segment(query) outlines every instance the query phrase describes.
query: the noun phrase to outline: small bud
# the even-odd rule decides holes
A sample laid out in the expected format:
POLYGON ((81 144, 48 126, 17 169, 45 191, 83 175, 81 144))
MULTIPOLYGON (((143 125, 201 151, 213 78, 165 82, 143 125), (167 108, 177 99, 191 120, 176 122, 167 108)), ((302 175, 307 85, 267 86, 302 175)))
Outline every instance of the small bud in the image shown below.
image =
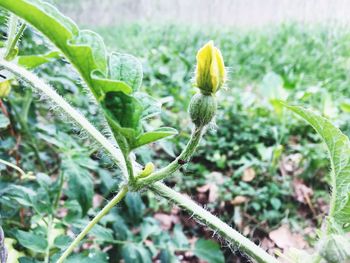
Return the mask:
POLYGON ((321 240, 318 247, 319 247, 319 253, 326 261, 330 263, 347 262, 350 260, 350 242, 346 237, 339 235, 333 234, 328 237, 327 237, 323 240, 321 240))
POLYGON ((145 167, 138 176, 138 178, 143 178, 148 176, 154 171, 154 167, 155 168, 153 163, 152 162, 148 162, 150 163, 147 163, 145 167))
POLYGON ((0 98, 4 98, 8 96, 11 90, 11 84, 10 80, 5 80, 0 82, 0 98))
POLYGON ((189 109, 190 116, 192 121, 197 127, 204 126, 210 123, 214 116, 215 116, 217 108, 217 104, 216 99, 214 95, 204 95, 200 93, 196 93, 191 100, 190 104, 189 109))
POLYGON ((224 85, 226 78, 226 73, 223 58, 219 49, 214 46, 213 41, 210 41, 200 49, 197 54, 197 62, 195 78, 196 83, 195 84, 200 90, 204 94, 208 95, 210 94, 214 94, 224 85))

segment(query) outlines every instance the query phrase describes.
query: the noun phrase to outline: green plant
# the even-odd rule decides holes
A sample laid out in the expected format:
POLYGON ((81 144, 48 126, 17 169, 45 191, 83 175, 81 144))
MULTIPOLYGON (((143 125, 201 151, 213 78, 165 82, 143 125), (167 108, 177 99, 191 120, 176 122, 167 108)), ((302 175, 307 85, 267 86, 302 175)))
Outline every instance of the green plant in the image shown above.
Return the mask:
MULTIPOLYGON (((216 54, 209 54, 210 76, 210 92, 206 87, 200 96, 196 98, 191 107, 191 116, 196 125, 190 140, 182 153, 169 165, 157 171, 152 171, 153 164, 146 165, 145 169, 140 169, 134 160, 132 155, 134 150, 141 146, 177 133, 172 128, 161 128, 151 131, 143 131, 142 122, 157 112, 154 100, 146 94, 137 92, 141 84, 142 76, 142 69, 137 59, 129 55, 113 53, 107 56, 103 43, 99 36, 90 31, 80 30, 70 20, 63 16, 51 6, 41 1, 30 1, 18 0, 9 2, 4 0, 0 4, 35 27, 51 40, 78 71, 94 96, 108 123, 115 140, 119 147, 117 148, 80 114, 63 99, 49 86, 30 72, 11 62, 1 60, 0 65, 21 80, 27 82, 34 88, 49 97, 51 101, 59 106, 112 156, 121 169, 124 178, 118 193, 101 212, 96 215, 92 221, 88 223, 82 232, 71 244, 57 261, 61 263, 81 240, 104 215, 130 191, 136 191, 147 188, 181 206, 197 217, 202 222, 217 232, 228 241, 233 243, 256 260, 262 262, 275 262, 276 260, 246 238, 192 201, 167 187, 159 181, 171 175, 190 159, 216 109, 213 95, 223 82, 222 65, 211 65, 213 60, 218 58, 216 54), (200 119, 204 110, 207 117, 204 121, 200 119), (216 67, 220 69, 211 71, 216 67), (205 99, 209 101, 196 101, 205 99)), ((344 230, 344 220, 343 213, 349 210, 347 206, 342 204, 346 197, 347 190, 342 188, 347 182, 340 189, 337 180, 343 181, 346 175, 336 172, 337 164, 342 162, 337 155, 332 154, 331 158, 334 172, 332 183, 333 190, 328 230, 326 236, 336 233, 341 235, 344 230)), ((328 122, 300 108, 289 107, 307 119, 326 140, 331 136, 337 136, 345 140, 343 136, 328 122), (323 132, 318 125, 330 129, 328 133, 323 132)), ((8 50, 4 59, 11 60, 17 55, 16 44, 25 27, 23 23, 17 31, 17 19, 13 18, 11 25, 14 35, 9 33, 8 50)), ((24 61, 19 58, 18 63, 28 67, 37 63, 40 58, 52 58, 48 56, 35 56, 24 61)), ((49 262, 52 240, 48 239, 41 248, 45 256, 45 261, 49 262)), ((53 231, 54 218, 50 217, 44 220, 50 233, 53 231)), ((74 182, 79 187, 83 187, 81 183, 90 184, 86 174, 80 182, 74 182)), ((63 175, 58 181, 57 187, 62 187, 63 175)), ((24 241, 28 236, 24 233, 18 232, 24 241)), ((340 152, 347 151, 348 144, 346 148, 336 147, 340 152)), ((77 199, 84 205, 84 194, 77 199)), ((59 198, 60 190, 54 199, 54 206, 59 198)), ((315 260, 321 260, 322 254, 317 254, 315 260)), ((43 185, 49 180, 42 178, 43 185)), ((43 192, 42 198, 50 194, 43 192)), ((83 213, 87 213, 87 207, 83 209, 83 213)), ((208 69, 207 62, 204 70, 208 69)), ((206 77, 204 82, 209 83, 206 77)), ((209 76, 207 71, 204 76, 209 76)))

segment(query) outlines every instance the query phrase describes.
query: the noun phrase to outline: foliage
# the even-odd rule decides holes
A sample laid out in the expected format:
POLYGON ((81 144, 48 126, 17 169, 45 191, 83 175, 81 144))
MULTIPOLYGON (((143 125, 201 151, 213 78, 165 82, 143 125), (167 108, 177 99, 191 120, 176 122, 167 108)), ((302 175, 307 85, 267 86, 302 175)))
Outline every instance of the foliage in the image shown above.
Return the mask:
MULTIPOLYGON (((127 139, 127 150, 136 148, 137 158, 143 165, 151 161, 159 168, 175 157, 188 138, 189 121, 186 113, 192 92, 190 86, 196 50, 209 39, 213 39, 221 47, 226 63, 230 67, 228 89, 221 91, 216 126, 210 127, 202 146, 198 148, 190 163, 185 166, 185 178, 175 177, 167 180, 174 188, 188 192, 214 212, 241 230, 257 226, 251 217, 255 217, 262 232, 268 232, 284 219, 301 228, 311 225, 322 225, 321 219, 313 215, 307 204, 296 200, 294 190, 295 176, 304 179, 304 183, 314 189, 315 195, 311 196, 313 205, 320 199, 327 200, 327 181, 337 190, 334 215, 331 219, 331 230, 347 227, 346 217, 341 216, 346 209, 346 185, 336 183, 326 176, 328 166, 320 141, 305 124, 295 119, 277 103, 275 99, 287 99, 295 104, 309 104, 330 118, 348 134, 348 79, 349 34, 347 30, 323 28, 303 28, 297 25, 284 25, 278 28, 257 32, 233 31, 229 29, 202 31, 193 28, 189 30, 176 26, 168 26, 164 28, 136 25, 119 28, 101 28, 97 30, 118 53, 112 52, 108 56, 99 37, 90 31, 80 30, 72 21, 61 18, 63 24, 50 20, 53 26, 38 28, 51 39, 58 34, 56 45, 61 51, 53 50, 44 39, 27 30, 20 45, 18 63, 32 70, 51 84, 101 130, 106 129, 106 122, 100 117, 104 113, 119 143, 119 134, 136 133, 135 140, 127 139), (62 57, 63 52, 80 72, 103 109, 87 97, 84 85, 78 81, 73 69, 62 57), (285 158, 296 154, 303 155, 295 170, 284 173, 285 158), (176 133, 174 129, 161 127, 163 123, 180 131, 180 135, 168 141, 161 141, 154 145, 137 148, 176 133), (142 65, 132 56, 119 53, 122 49, 141 58, 142 65), (111 103, 115 101, 125 106, 117 112, 111 103), (308 209, 305 217, 298 212, 298 205, 308 209), (252 180, 244 179, 245 174, 254 170, 254 175, 252 180), (107 87, 102 97, 99 86, 107 87), (130 119, 120 113, 129 112, 130 119), (245 201, 236 203, 243 196, 245 201), (204 185, 208 191, 200 190, 204 185)), ((58 251, 63 251, 71 241, 70 233, 78 233, 113 195, 121 181, 120 172, 83 131, 64 116, 56 117, 57 109, 33 98, 34 94, 21 82, 13 82, 10 95, 4 101, 0 117, 1 159, 9 160, 27 172, 33 171, 37 179, 22 178, 12 169, 1 165, 1 223, 7 237, 17 240, 11 250, 24 252, 27 259, 44 260, 48 247, 52 260, 57 260, 58 251), (49 241, 48 232, 55 233, 49 241), (53 231, 48 228, 50 220, 53 231)), ((188 252, 210 262, 222 262, 224 257, 215 241, 200 239, 193 243, 191 236, 209 236, 203 229, 186 225, 181 214, 175 214, 186 227, 174 223, 171 228, 161 231, 159 222, 151 216, 158 211, 172 216, 168 203, 157 199, 149 192, 142 195, 128 194, 120 206, 112 210, 89 234, 88 244, 66 262, 88 260, 99 262, 122 259, 126 262, 150 262, 156 258, 164 262, 176 262, 188 252)), ((300 108, 290 107, 314 124, 327 127, 327 131, 317 130, 330 146, 333 135, 347 142, 346 138, 325 119, 300 108)), ((39 18, 47 21, 49 14, 57 11, 41 5, 36 16, 30 18, 27 5, 23 13, 28 21, 36 25, 39 18)), ((222 247, 226 260, 233 260, 231 251, 222 247)), ((255 239, 261 239, 261 232, 251 230, 250 235, 255 239)), ((333 153, 332 163, 340 163, 339 155, 333 153)), ((340 142, 339 153, 346 151, 346 144, 340 142)), ((11 7, 21 12, 20 5, 11 7)), ((7 5, 17 5, 7 1, 2 1, 7 5)), ((316 205, 317 214, 322 210, 316 205)), ((347 176, 333 177, 339 180, 347 176)), ((312 244, 317 237, 311 237, 312 244)))

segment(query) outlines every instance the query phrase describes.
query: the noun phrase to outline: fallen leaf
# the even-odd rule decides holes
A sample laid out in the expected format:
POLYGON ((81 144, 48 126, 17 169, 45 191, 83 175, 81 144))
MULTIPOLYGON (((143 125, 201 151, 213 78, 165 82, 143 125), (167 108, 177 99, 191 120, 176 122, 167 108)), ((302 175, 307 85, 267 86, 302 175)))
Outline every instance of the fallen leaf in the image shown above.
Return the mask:
POLYGON ((282 225, 281 227, 277 229, 270 232, 269 234, 269 238, 280 248, 286 250, 284 249, 295 248, 302 249, 307 247, 307 244, 302 235, 297 233, 292 233, 289 228, 288 225, 282 225))
POLYGON ((275 244, 270 238, 264 237, 262 241, 261 242, 260 246, 265 250, 267 251, 268 250, 275 247, 275 244))
POLYGON ((313 190, 309 187, 305 185, 303 180, 299 179, 294 179, 293 181, 294 197, 296 200, 300 202, 305 204, 309 204, 310 198, 313 194, 313 190))
POLYGON ((239 205, 246 202, 248 199, 247 197, 243 196, 236 196, 231 202, 231 204, 235 206, 235 205, 239 205))
POLYGON ((300 167, 303 156, 299 153, 295 153, 287 156, 283 156, 282 160, 280 162, 280 170, 283 176, 284 175, 293 175, 295 176, 300 174, 304 171, 304 167, 300 167))
POLYGON ((250 182, 255 178, 256 174, 255 170, 251 167, 249 167, 245 169, 243 173, 242 180, 245 182, 250 182))
POLYGON ((164 213, 156 213, 155 215, 154 213, 154 218, 159 221, 163 230, 170 230, 173 224, 179 223, 180 220, 179 220, 178 216, 166 214, 164 213))
MULTIPOLYGON (((206 184, 200 187, 197 187, 197 192, 199 192, 201 194, 208 193, 208 202, 211 203, 215 202, 217 200, 218 194, 218 189, 217 185, 213 183, 208 183, 210 184, 206 184)), ((201 195, 202 198, 199 199, 203 199, 203 196, 201 195)), ((204 203, 206 203, 205 201, 204 203)))

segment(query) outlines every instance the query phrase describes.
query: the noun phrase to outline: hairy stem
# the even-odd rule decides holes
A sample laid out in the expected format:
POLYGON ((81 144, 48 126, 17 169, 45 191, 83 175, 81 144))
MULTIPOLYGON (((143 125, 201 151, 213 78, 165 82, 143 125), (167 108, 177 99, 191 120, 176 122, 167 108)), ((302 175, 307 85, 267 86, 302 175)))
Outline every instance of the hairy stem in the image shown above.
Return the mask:
POLYGON ((277 259, 276 259, 270 255, 261 248, 238 232, 229 226, 218 218, 198 205, 193 201, 187 197, 175 191, 163 184, 159 182, 152 184, 149 188, 158 194, 173 202, 193 215, 201 222, 209 227, 215 232, 222 236, 226 240, 233 244, 250 256, 258 262, 263 263, 278 263, 277 259))
POLYGON ((54 216, 50 215, 48 220, 47 231, 47 247, 45 253, 44 263, 49 263, 50 261, 50 250, 52 246, 52 241, 51 234, 53 227, 53 217, 54 216))
POLYGON ((90 231, 112 208, 124 198, 128 191, 128 187, 126 185, 122 187, 121 188, 117 195, 99 212, 89 223, 83 230, 74 240, 58 260, 57 263, 63 263, 66 258, 70 255, 73 250, 79 243, 90 231))
POLYGON ((204 131, 204 127, 200 126, 202 127, 196 127, 194 128, 190 139, 186 146, 180 155, 172 162, 167 166, 155 172, 144 178, 139 178, 141 179, 137 180, 137 185, 142 186, 146 186, 156 182, 164 179, 172 174, 181 168, 183 164, 184 164, 189 161, 191 156, 192 156, 196 149, 203 135, 204 131))
POLYGON ((46 95, 49 98, 65 112, 69 116, 76 122, 98 142, 112 156, 116 163, 121 169, 124 175, 128 174, 127 173, 124 158, 119 148, 117 148, 104 136, 81 114, 76 110, 68 103, 48 85, 34 74, 23 68, 18 66, 15 64, 4 60, 0 60, 0 66, 11 72, 27 82, 35 89, 46 95))

